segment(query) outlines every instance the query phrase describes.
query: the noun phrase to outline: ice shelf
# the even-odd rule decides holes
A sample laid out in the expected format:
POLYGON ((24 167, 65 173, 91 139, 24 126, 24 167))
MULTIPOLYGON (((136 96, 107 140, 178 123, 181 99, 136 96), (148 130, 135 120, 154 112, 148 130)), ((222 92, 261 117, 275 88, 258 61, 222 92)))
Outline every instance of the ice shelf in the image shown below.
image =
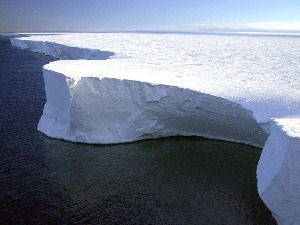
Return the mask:
MULTIPOLYGON (((258 191, 262 199, 271 211, 278 224, 300 224, 300 145, 300 101, 292 98, 299 93, 298 89, 291 86, 277 96, 269 91, 261 92, 257 88, 257 96, 246 94, 242 86, 252 82, 251 78, 242 82, 237 76, 237 84, 241 85, 240 92, 232 94, 236 89, 224 89, 225 85, 236 84, 225 79, 214 80, 178 75, 178 71, 153 65, 140 59, 124 57, 128 52, 124 50, 123 54, 113 51, 85 48, 79 45, 71 46, 59 40, 51 42, 54 38, 36 36, 27 38, 11 38, 12 44, 22 48, 26 48, 62 59, 78 59, 76 60, 63 60, 52 62, 44 66, 43 70, 47 102, 38 126, 39 130, 49 136, 77 142, 92 143, 115 143, 130 142, 143 139, 178 135, 193 136, 193 135, 248 144, 263 148, 257 171, 258 191), (288 101, 280 98, 287 95, 288 101), (79 59, 94 59, 92 60, 77 60, 79 59)), ((292 83, 284 77, 276 80, 278 91, 285 84, 292 83)), ((260 89, 275 84, 262 83, 258 81, 260 89)), ((147 52, 141 54, 146 56, 147 52)))

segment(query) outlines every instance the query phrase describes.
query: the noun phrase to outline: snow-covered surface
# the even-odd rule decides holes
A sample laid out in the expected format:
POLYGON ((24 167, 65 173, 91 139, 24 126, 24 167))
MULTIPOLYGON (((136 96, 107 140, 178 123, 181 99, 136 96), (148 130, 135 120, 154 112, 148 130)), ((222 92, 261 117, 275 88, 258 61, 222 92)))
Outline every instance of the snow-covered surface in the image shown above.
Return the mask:
MULTIPOLYGON (((40 42, 53 42, 64 46, 75 47, 82 49, 93 49, 116 54, 109 57, 115 60, 116 64, 124 63, 133 65, 136 70, 148 68, 158 72, 151 75, 158 79, 158 83, 163 79, 172 82, 170 79, 160 76, 160 74, 175 74, 184 87, 221 97, 241 104, 246 108, 252 110, 258 122, 268 122, 270 118, 279 118, 285 116, 299 115, 300 111, 299 87, 300 81, 299 73, 300 69, 299 57, 300 39, 294 38, 259 37, 237 36, 191 35, 153 34, 138 34, 102 33, 98 34, 75 34, 35 36, 19 38, 25 40, 35 41, 36 45, 40 42)), ((59 58, 56 52, 61 50, 49 50, 47 46, 27 46, 34 50, 48 54, 52 52, 55 57, 59 58)), ((22 44, 29 45, 33 42, 23 42, 19 46, 25 48, 22 44)), ((61 58, 66 59, 66 55, 62 54, 61 58)))
POLYGON ((38 129, 50 136, 68 140, 92 143, 114 143, 132 141, 147 138, 174 135, 196 135, 251 144, 257 146, 263 146, 267 136, 258 124, 271 134, 264 148, 258 167, 258 182, 259 194, 273 213, 279 224, 299 224, 300 184, 300 167, 298 153, 299 146, 300 84, 300 59, 299 55, 300 45, 300 38, 274 37, 160 34, 103 34, 73 34, 36 36, 11 39, 12 44, 63 59, 107 59, 105 60, 68 60, 52 62, 44 67, 44 73, 47 101, 38 129))

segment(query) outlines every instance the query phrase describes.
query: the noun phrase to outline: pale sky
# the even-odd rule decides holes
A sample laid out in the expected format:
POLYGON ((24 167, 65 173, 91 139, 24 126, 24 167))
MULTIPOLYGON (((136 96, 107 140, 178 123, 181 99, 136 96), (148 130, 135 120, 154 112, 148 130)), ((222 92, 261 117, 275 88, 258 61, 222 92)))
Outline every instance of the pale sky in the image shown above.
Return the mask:
POLYGON ((54 30, 59 31, 63 30, 84 31, 119 30, 145 30, 169 27, 188 26, 207 24, 244 24, 261 22, 276 23, 280 23, 284 26, 288 23, 300 24, 300 0, 0 0, 0 32, 30 32, 54 30))

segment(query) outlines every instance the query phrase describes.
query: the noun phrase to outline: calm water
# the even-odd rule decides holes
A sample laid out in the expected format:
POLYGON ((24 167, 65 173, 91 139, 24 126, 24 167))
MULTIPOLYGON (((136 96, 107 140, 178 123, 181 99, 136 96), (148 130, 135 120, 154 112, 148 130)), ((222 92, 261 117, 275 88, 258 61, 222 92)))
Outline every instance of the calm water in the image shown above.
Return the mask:
POLYGON ((36 129, 45 101, 44 87, 41 66, 54 59, 49 57, 11 47, 7 38, 0 38, 0 141, 0 224, 197 224, 263 224, 276 224, 271 215, 258 196, 256 184, 256 167, 262 150, 243 145, 199 138, 172 138, 144 141, 130 144, 110 145, 88 145, 72 143, 48 138, 40 133, 36 129))

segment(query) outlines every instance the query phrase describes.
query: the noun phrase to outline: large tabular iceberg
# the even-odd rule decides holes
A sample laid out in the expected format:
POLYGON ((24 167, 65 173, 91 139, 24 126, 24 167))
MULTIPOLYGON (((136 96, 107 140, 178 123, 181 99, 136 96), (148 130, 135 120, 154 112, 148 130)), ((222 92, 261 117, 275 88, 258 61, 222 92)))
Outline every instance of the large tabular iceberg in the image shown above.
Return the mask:
POLYGON ((113 143, 128 142, 148 138, 178 135, 195 135, 250 144, 255 146, 264 147, 257 171, 259 194, 270 209, 279 224, 300 224, 300 152, 299 148, 300 136, 300 104, 299 51, 300 39, 290 38, 233 36, 175 35, 125 34, 69 34, 67 35, 50 35, 11 39, 12 44, 63 59, 78 59, 57 61, 44 66, 44 76, 47 101, 37 129, 49 136, 78 142, 93 143, 113 143))

